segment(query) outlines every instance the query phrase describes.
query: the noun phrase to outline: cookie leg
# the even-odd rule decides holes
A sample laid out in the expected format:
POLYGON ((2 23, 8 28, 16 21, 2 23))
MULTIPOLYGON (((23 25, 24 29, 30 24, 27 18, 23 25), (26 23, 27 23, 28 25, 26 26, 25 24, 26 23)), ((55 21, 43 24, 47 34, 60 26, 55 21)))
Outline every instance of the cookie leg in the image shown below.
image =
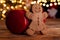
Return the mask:
POLYGON ((34 35, 35 31, 31 29, 27 29, 26 32, 27 34, 31 36, 34 35))

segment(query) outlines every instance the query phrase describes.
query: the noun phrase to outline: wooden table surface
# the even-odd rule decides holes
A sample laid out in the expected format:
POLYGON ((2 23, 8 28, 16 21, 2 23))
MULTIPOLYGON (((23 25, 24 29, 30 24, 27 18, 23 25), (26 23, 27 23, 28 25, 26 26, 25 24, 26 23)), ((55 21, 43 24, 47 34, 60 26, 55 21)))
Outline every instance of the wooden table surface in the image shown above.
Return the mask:
MULTIPOLYGON (((32 36, 22 35, 18 35, 10 33, 8 29, 6 28, 5 21, 1 21, 0 19, 0 40, 60 40, 60 35, 44 35, 36 34, 32 36)), ((52 28, 56 27, 60 28, 60 19, 47 19, 47 20, 46 24, 50 27, 52 28)))

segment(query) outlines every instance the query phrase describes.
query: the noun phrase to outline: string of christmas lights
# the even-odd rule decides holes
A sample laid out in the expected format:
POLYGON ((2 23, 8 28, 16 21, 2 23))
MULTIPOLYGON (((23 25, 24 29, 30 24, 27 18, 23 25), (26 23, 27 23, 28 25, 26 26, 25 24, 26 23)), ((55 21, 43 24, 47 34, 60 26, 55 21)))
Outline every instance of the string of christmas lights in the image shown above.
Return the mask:
MULTIPOLYGON (((0 0, 0 19, 3 20, 4 20, 5 16, 6 18, 5 13, 11 9, 16 10, 14 9, 23 8, 26 10, 27 10, 27 6, 26 8, 25 3, 23 0, 0 0), (1 17, 2 15, 2 19, 1 17)), ((30 3, 31 5, 37 3, 43 6, 47 7, 55 5, 56 6, 60 5, 60 0, 50 0, 50 2, 49 4, 47 0, 36 0, 38 1, 33 1, 30 3)))

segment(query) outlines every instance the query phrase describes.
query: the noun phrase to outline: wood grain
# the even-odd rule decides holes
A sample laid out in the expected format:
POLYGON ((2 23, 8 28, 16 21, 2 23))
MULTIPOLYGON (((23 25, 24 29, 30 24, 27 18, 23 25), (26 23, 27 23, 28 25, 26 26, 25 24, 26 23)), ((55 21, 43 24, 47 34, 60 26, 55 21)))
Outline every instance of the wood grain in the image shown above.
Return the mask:
MULTIPOLYGON (((32 36, 24 35, 19 35, 13 34, 6 28, 5 21, 1 21, 0 19, 0 40, 60 40, 60 35, 44 35, 36 34, 32 36)), ((46 24, 50 27, 54 28, 55 27, 59 27, 60 29, 60 19, 47 19, 47 20, 46 24)))

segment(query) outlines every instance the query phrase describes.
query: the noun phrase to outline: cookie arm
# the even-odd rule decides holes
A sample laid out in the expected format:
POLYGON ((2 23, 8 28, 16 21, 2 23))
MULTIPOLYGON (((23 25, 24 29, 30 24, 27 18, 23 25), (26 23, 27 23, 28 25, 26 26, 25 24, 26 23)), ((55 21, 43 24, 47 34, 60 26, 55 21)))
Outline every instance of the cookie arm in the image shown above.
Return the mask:
POLYGON ((26 13, 26 17, 29 19, 33 18, 32 17, 32 13, 28 11, 26 13))
POLYGON ((43 17, 45 20, 48 16, 47 12, 43 12, 43 17))

